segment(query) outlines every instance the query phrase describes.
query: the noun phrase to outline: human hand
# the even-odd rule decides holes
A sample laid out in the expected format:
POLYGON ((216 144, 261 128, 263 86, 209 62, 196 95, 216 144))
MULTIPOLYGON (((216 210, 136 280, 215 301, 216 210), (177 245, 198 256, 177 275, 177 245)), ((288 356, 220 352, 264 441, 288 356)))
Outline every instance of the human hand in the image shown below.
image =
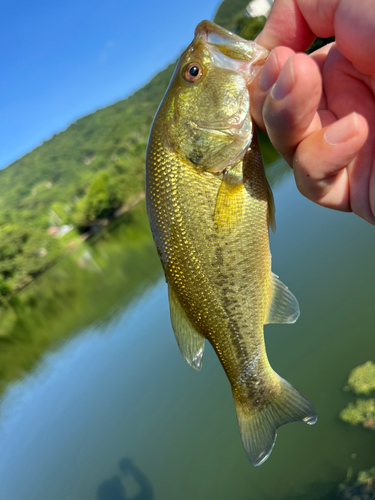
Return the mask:
POLYGON ((313 201, 323 206, 342 211, 352 211, 374 225, 375 223, 375 0, 276 0, 264 28, 256 42, 272 51, 261 72, 257 76, 250 87, 252 116, 259 127, 267 131, 271 141, 293 169, 297 186, 301 193, 313 201), (316 36, 324 38, 335 35, 335 42, 309 55, 295 52, 307 50, 316 36))

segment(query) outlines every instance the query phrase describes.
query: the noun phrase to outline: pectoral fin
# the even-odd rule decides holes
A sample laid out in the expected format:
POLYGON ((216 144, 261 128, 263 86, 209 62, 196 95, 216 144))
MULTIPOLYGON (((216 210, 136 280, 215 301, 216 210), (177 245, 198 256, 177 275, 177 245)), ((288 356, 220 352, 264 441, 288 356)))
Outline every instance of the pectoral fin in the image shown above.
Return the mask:
POLYGON ((215 208, 214 217, 214 221, 215 229, 219 232, 223 232, 226 234, 229 230, 234 231, 239 229, 239 222, 246 214, 246 201, 247 195, 243 183, 238 181, 234 175, 226 173, 225 178, 222 182, 218 191, 215 208))
POLYGON ((298 302, 294 295, 289 290, 278 278, 275 274, 272 273, 272 293, 271 304, 265 324, 276 323, 295 323, 297 320, 300 314, 298 302))
POLYGON ((201 371, 204 349, 204 345, 205 337, 196 330, 185 313, 178 299, 170 286, 169 287, 169 298, 171 322, 175 335, 178 344, 182 355, 191 366, 198 371, 201 371))

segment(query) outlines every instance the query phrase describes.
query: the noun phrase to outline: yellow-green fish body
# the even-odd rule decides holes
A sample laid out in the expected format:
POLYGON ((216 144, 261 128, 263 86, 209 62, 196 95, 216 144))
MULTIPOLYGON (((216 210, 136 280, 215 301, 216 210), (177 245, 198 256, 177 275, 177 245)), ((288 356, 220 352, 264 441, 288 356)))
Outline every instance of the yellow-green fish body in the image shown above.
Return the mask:
POLYGON ((252 42, 248 42, 205 20, 197 27, 194 40, 180 58, 168 89, 155 118, 150 135, 146 164, 146 195, 150 224, 168 284, 172 325, 182 354, 195 369, 201 369, 205 338, 211 343, 221 362, 231 384, 242 440, 249 459, 255 465, 259 465, 270 455, 276 436, 276 429, 282 424, 299 420, 313 424, 316 420, 315 409, 301 394, 272 370, 266 355, 263 332, 264 324, 273 322, 290 323, 297 319, 299 312, 297 300, 271 271, 271 257, 269 247, 269 225, 273 223, 273 206, 272 195, 265 177, 262 160, 249 112, 249 85, 257 62, 265 59, 267 52, 252 42))

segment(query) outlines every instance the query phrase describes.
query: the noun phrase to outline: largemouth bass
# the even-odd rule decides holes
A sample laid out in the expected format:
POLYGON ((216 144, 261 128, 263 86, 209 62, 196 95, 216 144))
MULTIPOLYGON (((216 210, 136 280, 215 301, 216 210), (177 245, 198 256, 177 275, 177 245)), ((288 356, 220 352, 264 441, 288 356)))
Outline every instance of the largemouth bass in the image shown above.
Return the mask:
POLYGON ((312 404, 298 391, 271 369, 265 349, 263 326, 268 323, 294 323, 299 315, 298 302, 290 291, 271 271, 271 258, 269 246, 269 226, 274 224, 273 198, 266 179, 255 130, 250 117, 250 101, 248 87, 258 67, 267 58, 267 51, 253 42, 244 40, 208 21, 204 21, 196 27, 194 40, 180 57, 171 81, 153 122, 148 145, 146 164, 146 197, 150 224, 168 285, 171 321, 181 353, 193 368, 201 370, 205 339, 211 343, 230 381, 243 445, 251 463, 258 466, 269 457, 275 441, 277 428, 286 423, 298 421, 313 424, 317 418, 312 404))

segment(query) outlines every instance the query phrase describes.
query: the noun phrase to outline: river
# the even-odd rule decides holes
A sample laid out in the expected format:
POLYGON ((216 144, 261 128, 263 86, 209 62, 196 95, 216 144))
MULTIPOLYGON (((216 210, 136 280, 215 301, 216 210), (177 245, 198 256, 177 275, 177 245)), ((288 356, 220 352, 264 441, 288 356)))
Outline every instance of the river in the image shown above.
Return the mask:
POLYGON ((272 367, 305 394, 315 405, 319 418, 315 427, 295 424, 280 428, 274 452, 264 465, 254 469, 248 462, 241 444, 229 384, 211 347, 207 345, 201 373, 194 372, 181 357, 170 325, 166 286, 148 227, 143 201, 116 222, 111 231, 87 243, 47 272, 19 294, 3 316, 4 331, 0 341, 0 500, 268 500, 325 498, 346 476, 349 467, 356 471, 375 465, 375 432, 340 422, 338 414, 355 396, 343 390, 350 369, 370 359, 375 360, 374 258, 375 238, 374 228, 354 215, 335 212, 316 206, 298 193, 291 176, 277 160, 273 165, 277 231, 271 238, 274 271, 298 298, 302 315, 295 325, 270 325, 265 327, 266 346, 272 367))

